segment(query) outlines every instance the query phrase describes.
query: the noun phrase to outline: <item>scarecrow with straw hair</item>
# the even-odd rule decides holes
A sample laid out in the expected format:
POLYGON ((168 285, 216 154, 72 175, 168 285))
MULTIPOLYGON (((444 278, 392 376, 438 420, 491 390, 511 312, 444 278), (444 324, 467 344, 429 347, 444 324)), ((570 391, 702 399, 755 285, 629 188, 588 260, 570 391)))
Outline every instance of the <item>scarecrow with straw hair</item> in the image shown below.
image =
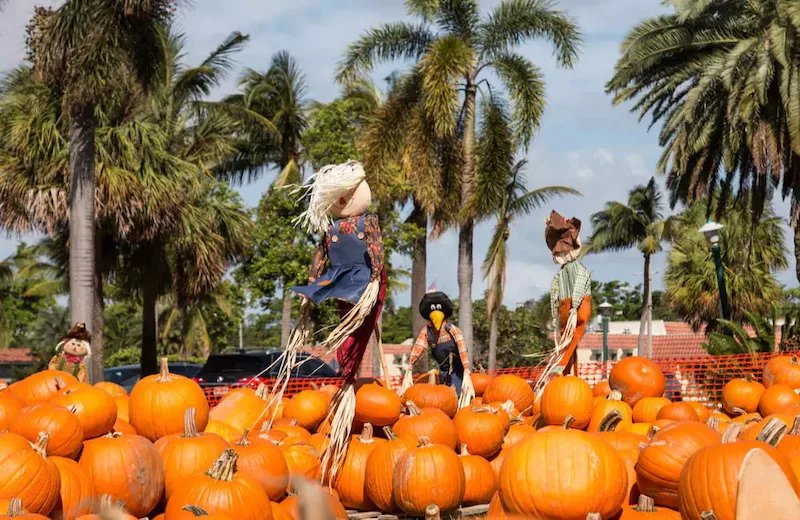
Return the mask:
POLYGON ((56 347, 56 352, 48 364, 48 369, 68 372, 77 378, 79 382, 86 382, 88 378, 86 366, 86 359, 91 357, 91 346, 90 348, 91 335, 86 328, 85 323, 76 323, 66 335, 62 336, 56 347))

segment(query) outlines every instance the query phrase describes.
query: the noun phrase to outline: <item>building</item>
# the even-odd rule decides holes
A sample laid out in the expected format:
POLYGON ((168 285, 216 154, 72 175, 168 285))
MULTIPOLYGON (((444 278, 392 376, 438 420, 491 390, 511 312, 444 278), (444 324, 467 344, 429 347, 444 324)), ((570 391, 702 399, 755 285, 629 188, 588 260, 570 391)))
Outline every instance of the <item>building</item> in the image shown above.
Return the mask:
MULTIPOLYGON (((680 322, 666 322, 662 320, 653 320, 652 325, 652 338, 653 358, 670 359, 679 359, 705 357, 709 355, 702 346, 707 340, 704 330, 694 332, 688 324, 680 322)), ((641 355, 637 349, 640 321, 616 321, 609 323, 608 339, 609 355, 609 361, 616 361, 625 357, 641 355)), ((588 329, 582 339, 578 349, 578 363, 602 362, 603 339, 602 328, 598 323, 594 323, 588 329)))
POLYGON ((29 349, 22 348, 0 349, 0 380, 10 383, 15 379, 14 369, 30 367, 34 364, 34 360, 29 349))

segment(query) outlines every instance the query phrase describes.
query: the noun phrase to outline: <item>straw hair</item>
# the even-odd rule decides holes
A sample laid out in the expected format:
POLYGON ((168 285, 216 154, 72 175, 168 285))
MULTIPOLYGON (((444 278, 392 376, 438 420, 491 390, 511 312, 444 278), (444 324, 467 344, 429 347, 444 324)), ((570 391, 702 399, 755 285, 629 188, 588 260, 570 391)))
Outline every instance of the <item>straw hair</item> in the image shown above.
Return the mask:
POLYGON ((398 394, 401 396, 413 385, 413 373, 412 368, 410 365, 404 374, 398 394))
POLYGON ((352 383, 346 383, 344 387, 337 393, 333 407, 328 416, 331 425, 330 436, 330 443, 321 460, 322 471, 321 482, 327 482, 332 485, 345 460, 350 440, 352 425, 355 415, 355 393, 352 383))
POLYGON ((459 409, 469 406, 471 402, 475 396, 475 391, 473 383, 469 372, 464 372, 463 377, 461 391, 459 398, 459 409))
POLYGON ((302 197, 308 197, 308 208, 294 221, 310 232, 326 233, 331 223, 330 210, 338 202, 339 198, 354 191, 366 178, 365 172, 360 162, 352 160, 338 165, 327 165, 320 169, 318 173, 311 177, 311 183, 302 189, 306 192, 302 197))

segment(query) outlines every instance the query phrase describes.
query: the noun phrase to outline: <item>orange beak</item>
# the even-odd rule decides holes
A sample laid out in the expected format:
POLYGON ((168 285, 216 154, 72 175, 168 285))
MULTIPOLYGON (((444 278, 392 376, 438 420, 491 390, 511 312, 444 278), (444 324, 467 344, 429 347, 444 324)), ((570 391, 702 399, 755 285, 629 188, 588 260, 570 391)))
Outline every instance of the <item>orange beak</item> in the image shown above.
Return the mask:
POLYGON ((434 327, 436 331, 440 330, 445 318, 444 314, 441 310, 437 310, 430 313, 430 320, 434 327))

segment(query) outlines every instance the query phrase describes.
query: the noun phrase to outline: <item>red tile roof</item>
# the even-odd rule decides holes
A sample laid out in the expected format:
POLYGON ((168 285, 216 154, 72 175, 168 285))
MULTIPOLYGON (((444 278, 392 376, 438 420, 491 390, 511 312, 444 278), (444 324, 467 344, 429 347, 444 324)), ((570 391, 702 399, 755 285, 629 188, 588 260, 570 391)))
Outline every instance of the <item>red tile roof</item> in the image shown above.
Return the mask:
POLYGON ((0 363, 5 364, 16 364, 29 363, 33 361, 30 351, 30 349, 22 348, 13 348, 11 349, 6 349, 0 350, 0 363))

